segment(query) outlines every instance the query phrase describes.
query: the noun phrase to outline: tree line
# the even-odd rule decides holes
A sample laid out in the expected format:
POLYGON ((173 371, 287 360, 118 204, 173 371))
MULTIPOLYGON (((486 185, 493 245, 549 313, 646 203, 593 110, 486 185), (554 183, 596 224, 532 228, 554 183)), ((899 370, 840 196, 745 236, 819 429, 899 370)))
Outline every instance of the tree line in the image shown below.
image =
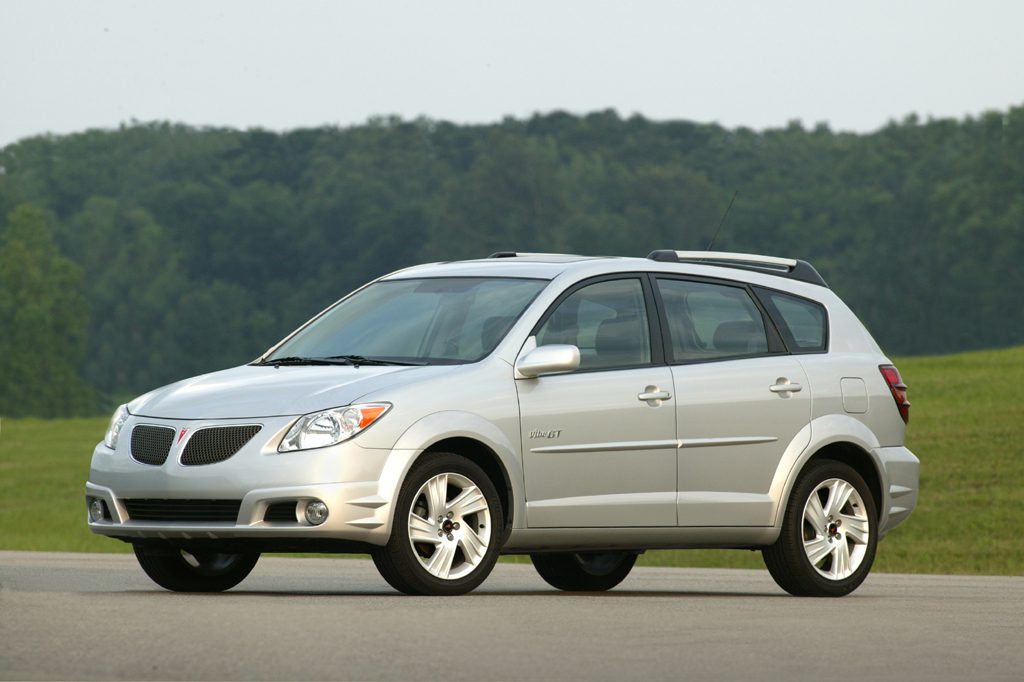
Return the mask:
POLYGON ((481 126, 383 117, 355 127, 328 127, 280 133, 140 123, 70 135, 32 137, 0 149, 0 414, 53 416, 105 410, 116 401, 180 378, 246 362, 319 310, 371 277, 417 262, 479 257, 501 249, 643 256, 658 248, 704 248, 735 191, 740 192, 714 248, 806 258, 812 262, 891 354, 922 354, 1024 343, 1024 106, 962 120, 904 119, 865 135, 799 125, 763 131, 681 121, 657 122, 607 111, 580 116, 557 113, 481 126))

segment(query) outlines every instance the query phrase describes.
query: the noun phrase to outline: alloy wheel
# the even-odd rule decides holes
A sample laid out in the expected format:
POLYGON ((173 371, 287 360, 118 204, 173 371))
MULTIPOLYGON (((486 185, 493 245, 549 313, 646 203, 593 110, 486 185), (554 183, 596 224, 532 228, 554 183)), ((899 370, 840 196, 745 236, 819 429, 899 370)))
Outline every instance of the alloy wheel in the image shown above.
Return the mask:
POLYGON ((413 499, 408 518, 408 537, 414 553, 425 570, 435 577, 444 580, 456 580, 472 573, 487 554, 492 532, 490 510, 485 495, 473 481, 461 474, 449 472, 438 474, 428 479, 419 489, 413 499))
POLYGON ((819 575, 833 581, 844 580, 857 571, 866 556, 871 531, 869 518, 864 501, 852 484, 839 478, 831 478, 821 482, 810 494, 804 506, 802 527, 804 552, 811 565, 819 575))

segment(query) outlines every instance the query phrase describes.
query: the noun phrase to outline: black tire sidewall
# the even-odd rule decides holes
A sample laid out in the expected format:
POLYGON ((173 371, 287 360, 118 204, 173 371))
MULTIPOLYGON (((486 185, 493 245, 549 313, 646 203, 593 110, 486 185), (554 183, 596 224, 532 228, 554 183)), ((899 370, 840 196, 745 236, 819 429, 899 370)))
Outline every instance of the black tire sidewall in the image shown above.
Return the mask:
POLYGON ((448 453, 430 454, 414 464, 403 482, 395 510, 390 538, 386 546, 372 556, 383 577, 395 588, 407 594, 428 595, 456 595, 472 591, 487 578, 497 560, 504 535, 504 518, 500 498, 493 482, 478 464, 460 455, 448 453), (483 559, 470 574, 458 579, 446 580, 433 576, 422 566, 409 541, 407 517, 411 509, 414 498, 424 483, 431 478, 441 473, 455 473, 464 476, 480 489, 488 504, 491 526, 488 547, 483 559))
POLYGON ((791 494, 777 548, 782 559, 793 573, 793 582, 788 585, 779 584, 786 590, 802 596, 844 596, 859 587, 866 578, 872 567, 877 550, 878 536, 878 515, 875 501, 870 489, 862 477, 850 465, 832 460, 820 460, 809 464, 794 487, 791 494), (811 493, 823 482, 830 479, 839 479, 851 484, 862 498, 869 523, 869 539, 862 563, 852 575, 842 580, 831 580, 819 574, 808 558, 803 547, 803 511, 811 493))
POLYGON ((181 555, 181 549, 174 547, 152 547, 136 544, 132 546, 138 562, 144 571, 154 582, 168 590, 182 592, 219 592, 227 590, 242 582, 250 573, 260 557, 260 553, 250 553, 227 555, 231 557, 230 564, 220 571, 194 567, 181 555))
POLYGON ((550 585, 564 591, 605 591, 613 588, 623 581, 632 570, 636 560, 636 554, 625 552, 597 552, 591 553, 554 552, 530 554, 531 560, 539 575, 550 585), (580 560, 580 554, 598 556, 614 556, 619 560, 605 570, 595 571, 580 560))

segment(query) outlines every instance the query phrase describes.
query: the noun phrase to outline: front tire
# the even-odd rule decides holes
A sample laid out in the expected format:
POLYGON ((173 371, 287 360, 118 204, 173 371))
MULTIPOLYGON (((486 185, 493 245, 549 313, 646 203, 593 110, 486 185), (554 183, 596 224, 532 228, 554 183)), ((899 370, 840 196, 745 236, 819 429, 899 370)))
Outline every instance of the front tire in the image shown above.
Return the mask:
POLYGON ((383 578, 395 589, 409 595, 457 595, 472 591, 486 579, 496 562, 503 537, 503 513, 497 490, 487 474, 474 462, 456 454, 431 454, 414 464, 402 485, 396 506, 391 536, 387 544, 371 555, 383 578))
POLYGON ((833 597, 844 596, 859 587, 869 573, 876 553, 878 528, 875 503, 866 482, 851 466, 833 460, 819 460, 809 463, 795 485, 786 508, 781 533, 775 544, 762 550, 763 559, 771 575, 781 588, 796 596, 833 597))
POLYGON ((635 563, 637 557, 636 553, 612 552, 601 553, 545 553, 531 554, 531 561, 542 578, 553 587, 565 591, 606 591, 616 586, 629 574, 635 563))
POLYGON ((190 552, 183 549, 171 547, 154 547, 136 544, 134 550, 137 560, 144 571, 154 582, 168 590, 180 592, 221 592, 234 587, 247 577, 260 557, 260 553, 236 553, 190 552))

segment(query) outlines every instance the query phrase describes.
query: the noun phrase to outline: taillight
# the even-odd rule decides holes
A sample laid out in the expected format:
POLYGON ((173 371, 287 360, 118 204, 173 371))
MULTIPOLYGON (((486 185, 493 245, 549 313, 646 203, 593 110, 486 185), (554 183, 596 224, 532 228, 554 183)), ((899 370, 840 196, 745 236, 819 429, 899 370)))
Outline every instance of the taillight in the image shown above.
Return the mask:
POLYGON ((910 403, 907 398, 907 387, 904 383, 897 368, 891 365, 881 365, 879 368, 892 394, 904 423, 909 423, 909 413, 910 403))

